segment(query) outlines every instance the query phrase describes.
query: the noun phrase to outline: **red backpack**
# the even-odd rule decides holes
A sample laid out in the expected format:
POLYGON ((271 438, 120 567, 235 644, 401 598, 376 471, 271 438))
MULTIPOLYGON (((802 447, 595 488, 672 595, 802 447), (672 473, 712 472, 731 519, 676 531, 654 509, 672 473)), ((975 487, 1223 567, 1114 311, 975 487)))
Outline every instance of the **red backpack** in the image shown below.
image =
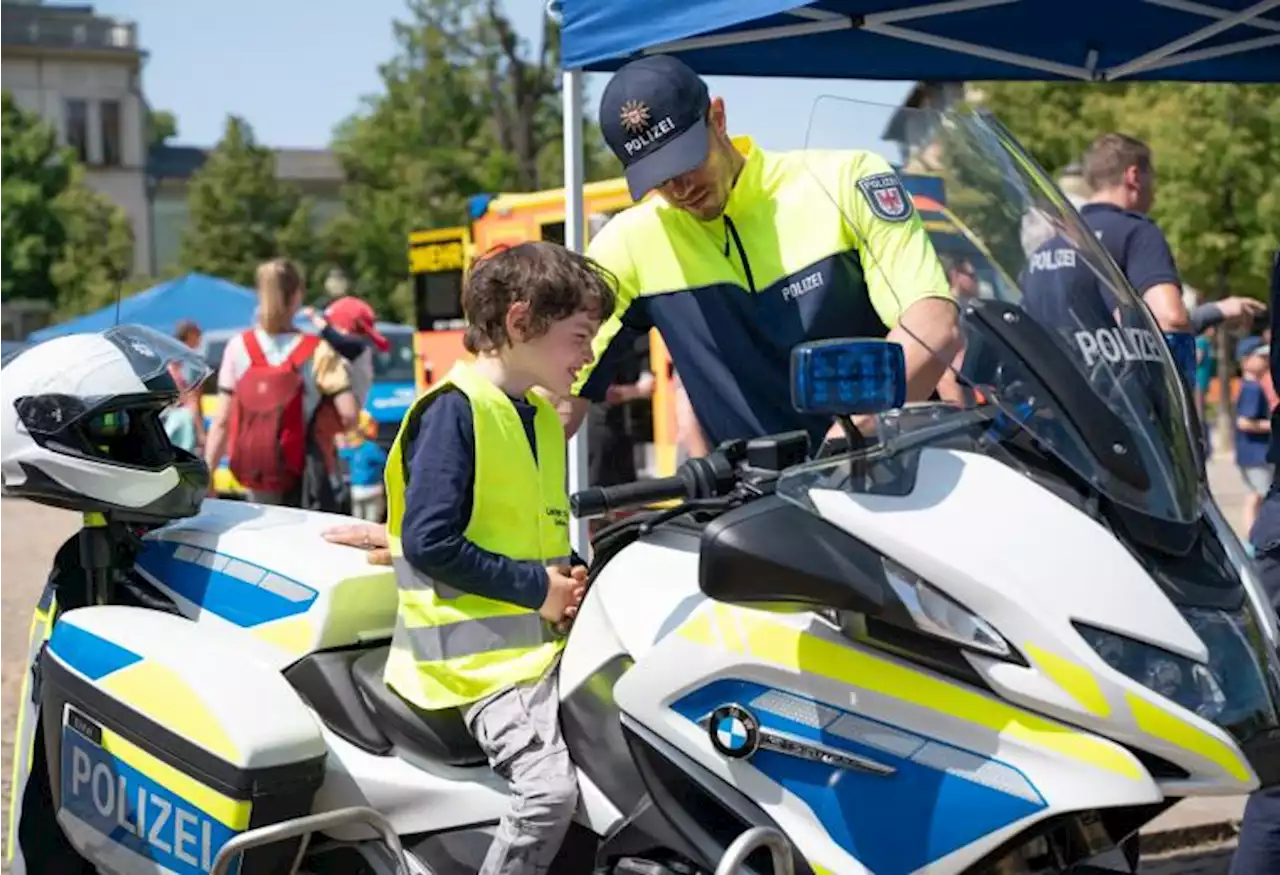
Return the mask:
POLYGON ((230 414, 230 471, 241 485, 254 491, 285 492, 300 482, 304 469, 308 428, 304 413, 304 397, 305 385, 301 370, 315 352, 320 339, 313 335, 304 335, 284 361, 277 365, 269 365, 253 329, 241 335, 250 364, 235 386, 230 414))

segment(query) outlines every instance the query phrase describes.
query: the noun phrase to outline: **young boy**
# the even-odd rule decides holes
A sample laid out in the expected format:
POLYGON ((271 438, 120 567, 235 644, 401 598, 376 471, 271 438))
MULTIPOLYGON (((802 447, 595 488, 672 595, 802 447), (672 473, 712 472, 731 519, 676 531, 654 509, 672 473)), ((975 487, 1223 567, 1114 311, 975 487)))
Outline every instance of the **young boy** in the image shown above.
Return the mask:
POLYGON ((463 343, 476 361, 458 364, 409 409, 386 465, 387 533, 399 589, 399 615, 385 674, 386 683, 411 704, 426 710, 457 708, 494 769, 511 783, 511 803, 480 871, 486 875, 547 872, 562 843, 578 804, 576 773, 558 728, 557 668, 564 632, 585 592, 586 565, 572 554, 568 532, 564 430, 556 410, 533 387, 567 395, 579 370, 592 360, 592 340, 601 321, 614 310, 614 288, 594 263, 555 244, 529 242, 487 257, 473 265, 461 298, 469 324, 463 343))
POLYGON ((376 442, 377 425, 366 413, 362 413, 360 424, 343 439, 338 453, 346 465, 349 479, 352 508, 352 516, 371 522, 382 522, 385 503, 384 477, 387 454, 376 442))
POLYGON ((1260 378, 1269 370, 1269 348, 1257 337, 1248 337, 1239 342, 1238 353, 1242 373, 1238 396, 1236 400, 1237 414, 1235 437, 1236 460, 1249 491, 1244 508, 1244 531, 1251 531, 1265 497, 1270 489, 1273 473, 1272 466, 1267 463, 1267 453, 1270 439, 1271 407, 1260 378))

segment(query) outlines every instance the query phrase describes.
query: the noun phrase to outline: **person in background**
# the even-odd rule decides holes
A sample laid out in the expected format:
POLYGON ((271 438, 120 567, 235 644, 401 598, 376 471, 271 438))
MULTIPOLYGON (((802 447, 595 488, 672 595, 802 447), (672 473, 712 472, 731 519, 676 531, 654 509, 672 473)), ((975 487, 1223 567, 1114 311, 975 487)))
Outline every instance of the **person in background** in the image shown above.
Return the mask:
POLYGON ((1202 427, 1206 456, 1211 452, 1211 433, 1206 407, 1207 396, 1217 372, 1218 362, 1216 348, 1218 328, 1214 325, 1196 337, 1195 344, 1196 361, 1195 382, 1195 403, 1202 427))
POLYGON ((1162 331, 1200 333, 1213 324, 1255 317, 1264 306, 1251 298, 1233 297, 1201 305, 1189 313, 1184 300, 1181 279, 1168 242, 1156 223, 1147 215, 1155 201, 1156 175, 1150 148, 1142 141, 1120 133, 1108 133, 1093 141, 1083 160, 1083 179, 1093 194, 1078 211, 1134 288, 1146 302, 1162 331))
MULTIPOLYGON (((194 453, 202 452, 206 439, 206 430, 201 403, 202 387, 179 385, 181 395, 178 402, 165 413, 163 419, 166 429, 175 445, 194 453)), ((199 350, 202 339, 202 331, 194 320, 185 319, 178 322, 174 330, 175 337, 191 349, 199 350)), ((175 381, 181 382, 180 374, 174 372, 175 381)))
MULTIPOLYGON (((654 379, 647 366, 649 354, 648 333, 641 333, 624 353, 613 382, 606 391, 604 403, 595 405, 588 412, 588 484, 595 486, 611 486, 636 480, 635 445, 628 426, 631 402, 652 399, 654 379)), ((590 239, 594 239, 610 221, 611 216, 601 213, 592 213, 587 221, 590 239)))
POLYGON ((1235 439, 1236 461, 1249 492, 1244 508, 1244 525, 1246 531, 1251 531, 1257 519, 1264 498, 1271 490, 1274 468, 1267 460, 1271 429, 1271 408, 1260 380, 1269 368, 1269 349, 1259 337, 1248 337, 1239 342, 1237 353, 1241 369, 1241 379, 1236 402, 1236 418, 1235 439))
MULTIPOLYGON (((327 343, 327 348, 319 351, 315 360, 315 372, 321 380, 348 378, 358 409, 364 409, 373 380, 373 351, 388 352, 391 347, 389 341, 375 327, 375 312, 368 303, 357 297, 345 295, 329 305, 322 315, 309 306, 301 310, 327 343)), ((345 430, 332 404, 321 404, 314 425, 314 452, 309 457, 306 493, 313 499, 303 506, 340 512, 348 512, 348 500, 338 466, 337 441, 345 430)))
MULTIPOLYGON (((369 338, 351 331, 341 330, 329 321, 329 310, 317 311, 315 307, 302 307, 302 315, 337 353, 349 362, 355 362, 369 352, 369 338)), ((370 305, 356 298, 361 304, 370 305)), ((367 370, 372 371, 371 362, 367 370)), ((341 299, 346 302, 346 295, 341 299)))
POLYGON ((215 470, 230 442, 231 471, 247 489, 251 501, 301 507, 304 468, 314 415, 324 401, 331 400, 344 429, 356 425, 358 410, 346 373, 340 371, 318 376, 313 369, 314 357, 325 341, 313 335, 305 335, 294 328, 294 317, 301 306, 305 289, 299 268, 289 259, 277 258, 260 264, 255 275, 259 302, 255 327, 227 341, 218 376, 219 404, 208 434, 204 457, 211 471, 215 470), (242 398, 236 393, 246 379, 254 381, 252 393, 242 398), (262 398, 263 392, 278 392, 276 397, 262 398), (275 483, 274 489, 258 484, 275 483))
MULTIPOLYGON (((1272 370, 1269 368, 1263 375, 1260 381, 1269 404, 1269 408, 1274 410, 1280 403, 1280 395, 1277 391, 1276 385, 1272 375, 1272 370)), ((1270 347, 1271 340, 1271 332, 1268 326, 1262 330, 1260 338, 1264 346, 1270 347)))
MULTIPOLYGON (((1280 871, 1280 785, 1254 792, 1247 802, 1240 830, 1237 849, 1231 864, 1230 875, 1272 875, 1280 871)), ((1254 549, 1257 575, 1274 609, 1280 614, 1280 489, 1274 479, 1256 521, 1249 533, 1249 540, 1254 549)), ((1270 330, 1273 337, 1280 320, 1280 250, 1276 250, 1273 259, 1270 293, 1270 330)), ((1280 417, 1280 408, 1272 408, 1271 413, 1271 437, 1267 452, 1267 462, 1273 467, 1280 463, 1280 433, 1277 422, 1280 417)), ((1270 373, 1273 383, 1280 383, 1280 369, 1273 358, 1270 362, 1270 373)))
POLYGON ((201 448, 197 438, 196 424, 199 420, 191 412, 188 402, 191 395, 199 396, 199 387, 193 389, 189 387, 181 391, 178 400, 161 412, 161 421, 170 441, 174 446, 193 454, 198 454, 201 448))
POLYGON ((374 366, 373 361, 375 351, 385 354, 391 350, 391 344, 376 327, 376 314, 372 306, 361 298, 347 295, 329 305, 324 312, 324 318, 327 323, 347 338, 361 341, 362 347, 360 354, 354 357, 346 356, 351 362, 352 389, 361 407, 364 405, 373 381, 374 366))
POLYGON ((971 260, 968 258, 943 253, 939 257, 943 265, 951 291, 962 308, 967 300, 978 297, 979 293, 977 275, 971 260))
POLYGON ((346 465, 350 480, 350 496, 353 516, 366 521, 378 523, 384 520, 385 507, 384 470, 388 455, 376 442, 376 422, 362 411, 360 426, 347 434, 338 452, 346 465))

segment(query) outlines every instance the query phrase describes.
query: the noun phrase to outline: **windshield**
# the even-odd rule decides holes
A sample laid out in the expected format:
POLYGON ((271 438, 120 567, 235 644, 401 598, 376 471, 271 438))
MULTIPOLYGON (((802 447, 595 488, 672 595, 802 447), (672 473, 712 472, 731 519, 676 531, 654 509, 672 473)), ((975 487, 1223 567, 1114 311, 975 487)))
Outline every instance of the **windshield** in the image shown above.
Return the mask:
POLYGON ((967 111, 945 112, 886 107, 825 96, 816 102, 808 131, 805 157, 817 199, 841 219, 860 263, 870 295, 881 315, 902 316, 908 365, 928 354, 947 364, 939 394, 962 408, 998 413, 1013 431, 1031 435, 1038 451, 1053 455, 1111 500, 1156 518, 1188 523, 1200 514, 1199 465, 1182 378, 1157 323, 1071 205, 1005 129, 991 117, 967 111), (960 303, 963 348, 934 348, 926 341, 929 325, 914 321, 909 309, 922 298, 948 296, 960 303), (870 146, 898 166, 889 169, 877 155, 848 161, 851 149, 870 146), (901 148, 867 143, 866 130, 885 131, 901 148))
POLYGON ((373 346, 373 369, 374 381, 378 383, 413 383, 415 379, 413 332, 405 330, 381 329, 390 346, 388 352, 382 352, 373 346))

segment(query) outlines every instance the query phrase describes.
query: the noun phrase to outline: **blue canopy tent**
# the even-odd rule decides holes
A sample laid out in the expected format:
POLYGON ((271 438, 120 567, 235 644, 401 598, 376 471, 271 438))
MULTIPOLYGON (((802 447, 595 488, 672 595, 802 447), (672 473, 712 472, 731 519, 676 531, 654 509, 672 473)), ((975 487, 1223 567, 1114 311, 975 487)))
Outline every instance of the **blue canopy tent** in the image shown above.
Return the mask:
MULTIPOLYGON (((583 72, 615 70, 631 58, 653 53, 675 54, 702 74, 900 80, 1072 80, 1079 81, 1158 80, 1256 82, 1280 82, 1280 18, 1265 16, 1280 6, 1280 0, 1074 0, 948 0, 930 3, 892 0, 636 0, 551 0, 547 7, 561 20, 567 246, 578 251, 583 247, 583 148, 582 144, 583 72)), ((587 457, 585 434, 579 430, 570 447, 570 490, 586 487, 587 457)), ((573 531, 575 548, 587 550, 586 523, 578 520, 573 531)))
POLYGON ((562 51, 565 70, 609 71, 640 54, 673 53, 703 74, 904 80, 1060 79, 1089 81, 1150 80, 1269 82, 1280 79, 1280 21, 1262 17, 1280 4, 1272 0, 1213 0, 1212 4, 1182 0, 1076 0, 1068 6, 1056 0, 960 0, 927 4, 889 0, 822 0, 808 4, 787 0, 636 0, 624 3, 562 0, 562 51))
POLYGON ((120 302, 118 318, 115 303, 92 313, 31 333, 28 341, 35 343, 72 333, 101 331, 119 323, 140 324, 165 333, 171 333, 181 319, 193 319, 205 331, 244 328, 252 323, 258 298, 253 291, 225 280, 198 273, 191 273, 126 298, 120 302))

